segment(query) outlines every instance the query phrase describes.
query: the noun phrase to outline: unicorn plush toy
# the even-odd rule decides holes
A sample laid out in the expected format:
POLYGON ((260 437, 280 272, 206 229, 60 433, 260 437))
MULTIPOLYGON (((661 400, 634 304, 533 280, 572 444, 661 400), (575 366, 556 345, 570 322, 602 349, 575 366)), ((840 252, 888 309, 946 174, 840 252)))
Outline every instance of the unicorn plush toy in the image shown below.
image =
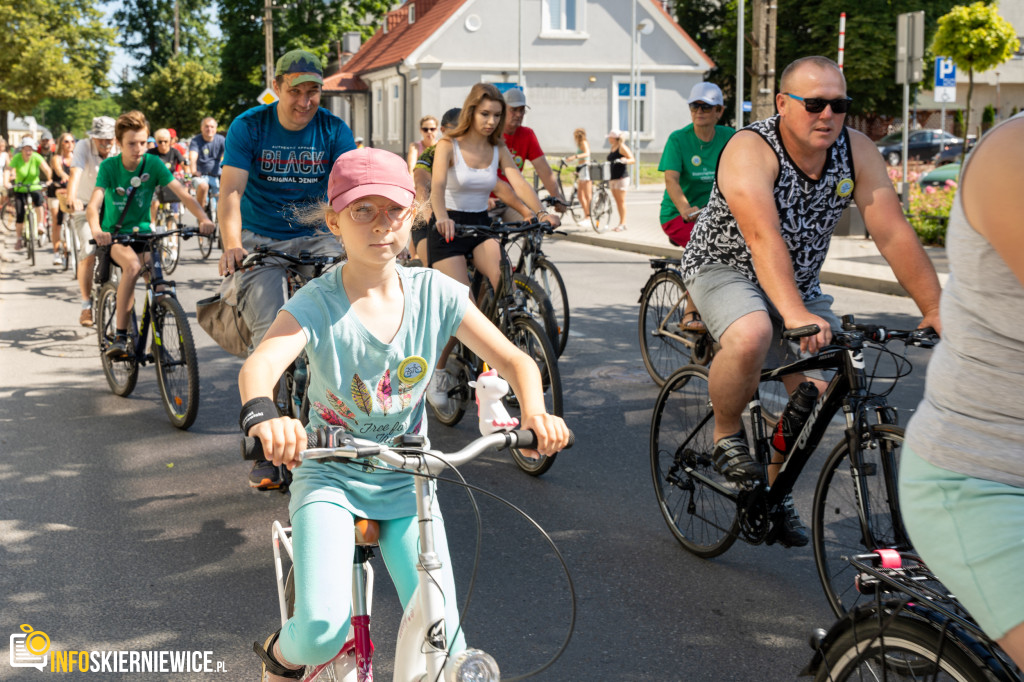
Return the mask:
POLYGON ((479 375, 476 381, 470 381, 468 385, 475 388, 479 428, 482 435, 486 435, 499 431, 514 429, 519 423, 518 419, 510 416, 500 400, 509 392, 509 383, 498 376, 496 370, 491 369, 479 375))

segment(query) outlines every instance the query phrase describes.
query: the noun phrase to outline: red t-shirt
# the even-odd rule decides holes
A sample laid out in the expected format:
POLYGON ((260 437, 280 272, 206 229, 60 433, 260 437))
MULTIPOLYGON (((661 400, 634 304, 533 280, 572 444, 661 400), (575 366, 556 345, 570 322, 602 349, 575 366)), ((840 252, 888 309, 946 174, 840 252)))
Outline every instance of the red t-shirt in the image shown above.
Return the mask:
MULTIPOLYGON (((504 134, 504 140, 519 170, 522 171, 525 161, 531 161, 544 155, 534 131, 530 128, 521 125, 512 135, 504 134)), ((507 181, 500 167, 498 171, 499 179, 507 181)))

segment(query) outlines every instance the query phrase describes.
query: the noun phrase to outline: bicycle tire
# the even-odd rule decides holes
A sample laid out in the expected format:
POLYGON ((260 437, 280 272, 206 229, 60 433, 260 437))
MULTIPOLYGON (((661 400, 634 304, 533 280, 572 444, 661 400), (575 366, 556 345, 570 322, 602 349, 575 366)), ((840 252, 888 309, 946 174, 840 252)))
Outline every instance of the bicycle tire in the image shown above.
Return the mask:
POLYGON ((739 527, 737 503, 703 481, 688 474, 682 467, 688 467, 722 486, 731 487, 722 475, 716 472, 712 463, 714 442, 707 367, 688 365, 674 372, 664 384, 655 403, 650 432, 650 455, 652 479, 661 514, 676 539, 687 551, 701 558, 711 558, 726 552, 736 540, 739 527))
MULTIPOLYGON (((181 248, 180 235, 174 235, 160 240, 161 262, 164 276, 169 276, 174 273, 180 260, 181 248)), ((165 222, 168 231, 178 230, 181 225, 172 218, 165 222)))
POLYGON ((601 183, 596 185, 591 203, 591 223, 595 232, 602 233, 610 229, 610 222, 612 201, 610 193, 605 184, 601 183))
POLYGON ((861 461, 857 467, 862 476, 861 485, 867 498, 870 539, 866 538, 866 530, 861 525, 856 488, 845 438, 835 447, 822 467, 814 493, 812 531, 814 557, 818 575, 830 606, 837 616, 842 616, 857 605, 874 599, 874 597, 860 595, 854 586, 855 568, 844 558, 879 548, 911 549, 896 543, 900 521, 898 502, 895 496, 900 447, 904 439, 904 428, 893 425, 875 425, 862 436, 861 461))
POLYGON ((877 615, 854 621, 826 647, 815 677, 815 682, 845 682, 849 680, 917 680, 967 682, 989 682, 995 678, 987 672, 987 667, 970 656, 956 639, 935 626, 908 614, 900 614, 891 620, 882 633, 877 615))
MULTIPOLYGON (((107 282, 101 287, 98 299, 96 326, 100 353, 103 370, 110 388, 115 395, 128 396, 136 386, 139 368, 138 361, 134 354, 125 360, 112 360, 104 353, 116 336, 115 312, 116 308, 117 285, 113 282, 107 282)), ((129 325, 129 339, 133 346, 137 336, 134 310, 129 325)))
POLYGON ((78 259, 78 236, 74 229, 73 217, 67 213, 64 218, 65 222, 64 228, 66 231, 64 242, 67 250, 67 255, 66 259, 70 270, 72 279, 77 281, 78 259))
MULTIPOLYGON (((685 309, 685 286, 678 272, 671 270, 661 270, 653 274, 645 285, 641 295, 638 322, 638 332, 641 355, 648 373, 658 386, 663 386, 668 377, 679 368, 688 364, 708 364, 712 353, 701 353, 699 358, 686 343, 671 337, 680 335, 679 328, 685 309)), ((694 341, 711 345, 706 334, 694 335, 694 341)))
POLYGON ((458 343, 449 355, 444 368, 455 380, 455 385, 461 389, 457 394, 450 394, 447 403, 439 406, 428 400, 427 402, 436 419, 441 423, 447 426, 454 426, 462 419, 469 404, 470 393, 468 382, 475 379, 472 369, 462 356, 462 343, 458 343))
POLYGON ((30 200, 26 209, 26 217, 23 238, 26 250, 26 255, 32 266, 36 265, 35 248, 37 236, 37 222, 35 213, 35 209, 30 200))
POLYGON ((205 260, 209 257, 212 251, 213 243, 216 236, 214 233, 208 236, 202 235, 198 235, 198 244, 202 258, 205 260))
POLYGON ((16 211, 13 199, 9 193, 0 204, 0 223, 7 231, 14 232, 16 229, 16 211))
POLYGON ((545 289, 534 279, 522 273, 514 273, 513 278, 514 286, 525 294, 526 309, 532 317, 540 322, 548 335, 553 347, 557 347, 559 339, 559 325, 555 315, 553 304, 545 289))
POLYGON ((570 309, 568 296, 564 281, 556 266, 545 257, 541 256, 534 259, 533 264, 533 272, 529 275, 546 293, 553 309, 554 319, 558 330, 557 342, 553 343, 557 355, 561 357, 567 344, 570 325, 570 309))
POLYGON ((156 299, 153 309, 153 331, 152 352, 154 356, 163 405, 170 421, 176 428, 187 430, 194 422, 198 414, 200 390, 198 366, 195 344, 187 317, 179 302, 169 295, 160 295, 156 299))
MULTIPOLYGON (((545 330, 538 321, 528 316, 521 315, 512 319, 509 336, 513 344, 533 359, 541 373, 546 411, 551 415, 563 416, 562 388, 556 353, 545 330)), ((554 463, 557 455, 532 459, 523 454, 521 450, 512 447, 512 457, 517 466, 526 473, 533 476, 540 476, 549 470, 554 463)), ((515 396, 510 394, 504 401, 511 415, 519 418, 522 425, 522 415, 518 412, 519 404, 515 396)))

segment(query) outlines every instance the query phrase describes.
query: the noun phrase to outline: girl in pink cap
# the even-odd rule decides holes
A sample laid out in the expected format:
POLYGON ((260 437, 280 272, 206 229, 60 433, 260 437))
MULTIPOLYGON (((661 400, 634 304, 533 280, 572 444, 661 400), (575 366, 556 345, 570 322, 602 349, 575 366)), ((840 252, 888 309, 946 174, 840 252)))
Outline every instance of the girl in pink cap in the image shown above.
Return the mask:
MULTIPOLYGON (((567 445, 568 430, 561 418, 545 413, 540 372, 532 360, 513 346, 470 302, 468 288, 436 270, 398 267, 396 259, 408 243, 416 210, 414 185, 405 160, 391 152, 366 147, 342 154, 332 168, 323 216, 330 231, 342 241, 348 261, 307 284, 285 304, 272 326, 240 372, 241 422, 247 435, 259 437, 269 458, 294 470, 289 508, 292 525, 296 592, 294 615, 258 649, 268 680, 299 678, 300 666, 326 662, 340 650, 348 633, 352 589, 350 572, 337 570, 353 559, 355 517, 380 521, 380 549, 404 606, 415 590, 418 533, 412 478, 405 474, 348 464, 298 460, 306 441, 306 429, 297 419, 279 417, 272 397, 283 371, 304 350, 310 367, 310 428, 338 424, 355 436, 389 444, 397 434, 427 434, 424 395, 431 371, 449 337, 454 335, 504 376, 521 400, 523 425, 537 432, 539 454, 553 454, 567 445)), ((446 594, 455 595, 450 559, 441 515, 435 505, 435 543, 444 568, 442 583, 446 594)), ((445 607, 448 632, 457 632, 458 614, 455 599, 448 599, 445 607)), ((460 629, 452 652, 466 648, 460 629)))

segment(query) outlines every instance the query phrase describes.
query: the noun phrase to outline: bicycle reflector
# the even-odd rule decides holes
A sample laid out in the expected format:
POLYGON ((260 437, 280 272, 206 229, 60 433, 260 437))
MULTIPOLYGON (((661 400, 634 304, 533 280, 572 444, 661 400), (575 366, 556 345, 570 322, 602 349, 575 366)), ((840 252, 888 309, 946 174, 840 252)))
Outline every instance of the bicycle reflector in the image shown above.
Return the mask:
POLYGON ((452 682, 500 682, 500 675, 498 665, 492 656, 479 649, 466 649, 454 657, 454 664, 452 682))

